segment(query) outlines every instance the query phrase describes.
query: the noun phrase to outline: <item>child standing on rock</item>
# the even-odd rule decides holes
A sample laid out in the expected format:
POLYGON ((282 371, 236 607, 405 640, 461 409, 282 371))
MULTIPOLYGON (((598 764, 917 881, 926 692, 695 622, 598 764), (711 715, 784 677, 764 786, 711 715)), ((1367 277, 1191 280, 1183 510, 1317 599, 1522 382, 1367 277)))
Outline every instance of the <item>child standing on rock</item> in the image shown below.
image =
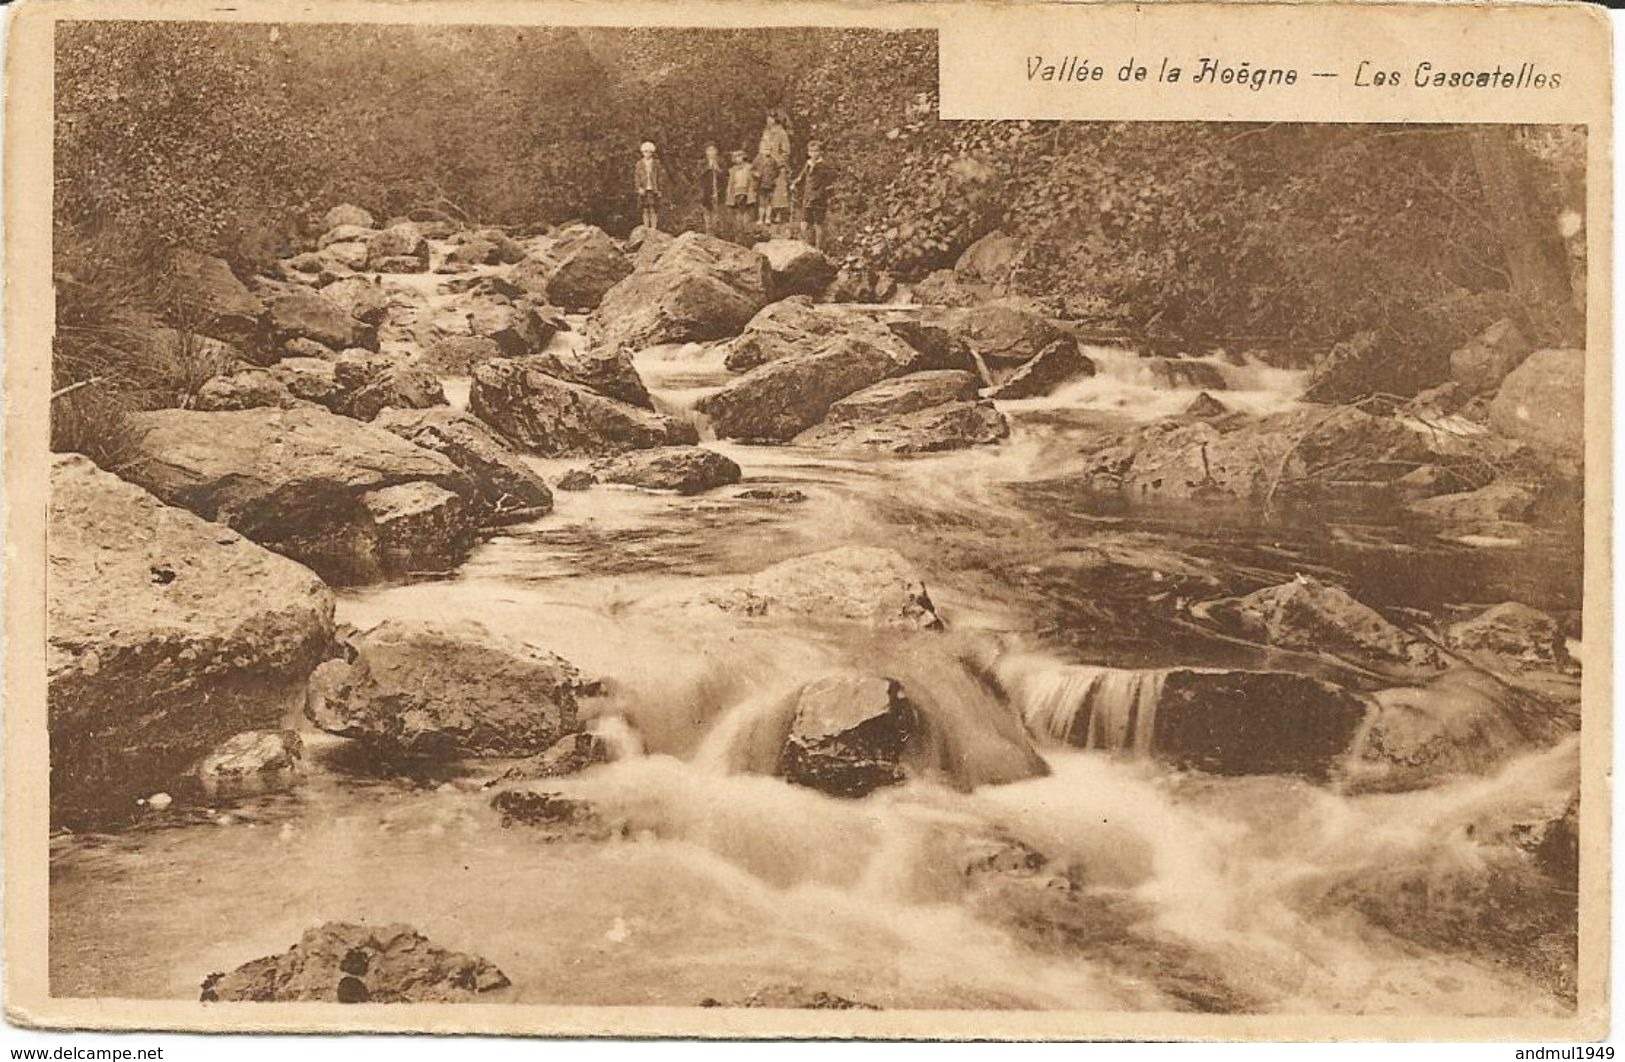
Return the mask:
POLYGON ((735 231, 742 232, 748 228, 756 211, 756 177, 752 166, 743 150, 735 150, 731 154, 727 195, 727 201, 732 211, 735 231))
POLYGON ((835 174, 832 165, 822 157, 821 142, 814 140, 807 144, 807 159, 801 171, 792 183, 792 190, 799 189, 802 212, 803 235, 814 247, 822 250, 824 235, 823 227, 835 174))
POLYGON ((718 147, 714 143, 706 145, 704 162, 700 170, 699 179, 701 201, 704 213, 704 226, 706 234, 717 235, 721 226, 722 210, 727 201, 730 171, 721 158, 718 147))
POLYGON ((654 230, 659 228, 659 210, 667 189, 668 182, 664 167, 656 155, 656 145, 647 141, 640 146, 640 157, 635 165, 635 188, 641 213, 641 224, 648 229, 654 230))

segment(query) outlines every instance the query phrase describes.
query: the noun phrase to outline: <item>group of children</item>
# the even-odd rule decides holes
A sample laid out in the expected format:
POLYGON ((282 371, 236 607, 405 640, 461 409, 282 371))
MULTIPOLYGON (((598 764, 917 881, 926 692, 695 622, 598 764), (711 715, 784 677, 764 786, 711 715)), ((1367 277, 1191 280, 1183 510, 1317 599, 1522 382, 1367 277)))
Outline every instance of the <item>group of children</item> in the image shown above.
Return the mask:
MULTIPOLYGON (((782 114, 770 111, 754 161, 742 150, 734 150, 726 165, 716 144, 708 144, 698 177, 706 233, 728 236, 749 230, 754 225, 774 230, 790 224, 794 202, 800 205, 803 237, 816 247, 823 247, 824 225, 835 175, 817 140, 808 142, 806 160, 798 173, 791 177, 791 147, 789 130, 782 114)), ((659 228, 659 211, 669 199, 668 182, 654 143, 644 142, 635 169, 635 185, 644 227, 659 228)))

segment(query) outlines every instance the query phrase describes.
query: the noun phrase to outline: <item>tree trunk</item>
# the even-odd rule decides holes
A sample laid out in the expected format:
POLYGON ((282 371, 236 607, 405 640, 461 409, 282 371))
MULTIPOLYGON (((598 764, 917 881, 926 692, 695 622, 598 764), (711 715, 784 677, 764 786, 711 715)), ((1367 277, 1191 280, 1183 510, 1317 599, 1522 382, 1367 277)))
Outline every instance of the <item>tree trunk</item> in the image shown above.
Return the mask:
POLYGON ((1566 253, 1554 218, 1541 214, 1529 172, 1529 160, 1513 141, 1513 129, 1504 126, 1478 125, 1469 130, 1469 141, 1484 198, 1499 236, 1513 292, 1523 306, 1539 342, 1558 345, 1582 345, 1585 325, 1571 289, 1566 253))

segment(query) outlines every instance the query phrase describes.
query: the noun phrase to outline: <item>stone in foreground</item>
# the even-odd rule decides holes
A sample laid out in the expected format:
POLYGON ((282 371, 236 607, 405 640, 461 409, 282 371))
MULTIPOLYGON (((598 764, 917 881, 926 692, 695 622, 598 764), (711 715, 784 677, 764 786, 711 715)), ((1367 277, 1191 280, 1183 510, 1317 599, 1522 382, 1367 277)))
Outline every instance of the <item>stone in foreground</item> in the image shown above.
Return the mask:
POLYGON ((742 476, 741 468, 733 460, 713 450, 696 446, 679 446, 641 450, 595 462, 591 469, 592 474, 599 482, 625 484, 651 490, 675 491, 680 494, 690 495, 739 482, 742 476))
POLYGON ((780 773, 790 782, 840 797, 862 797, 876 789, 901 783, 908 777, 904 761, 911 739, 917 739, 922 719, 896 679, 857 674, 825 676, 803 687, 780 758, 780 773))
POLYGON ((584 688, 580 673, 567 661, 532 644, 497 635, 475 622, 447 623, 390 620, 347 638, 347 659, 326 661, 311 678, 305 715, 322 730, 360 740, 384 763, 416 758, 441 759, 458 756, 530 756, 544 751, 563 736, 578 731, 577 694, 584 688))
POLYGON ((375 927, 343 922, 329 922, 305 932, 300 941, 284 953, 254 960, 229 972, 209 975, 202 984, 202 1002, 293 1002, 402 1003, 468 1002, 510 985, 508 978, 487 959, 443 949, 404 923, 375 927))
POLYGON ((276 726, 300 695, 306 679, 332 635, 333 595, 310 570, 257 546, 230 529, 169 506, 74 454, 52 458, 48 548, 47 718, 52 759, 51 802, 53 820, 66 823, 89 821, 130 808, 137 797, 166 787, 216 744, 245 729, 276 726))

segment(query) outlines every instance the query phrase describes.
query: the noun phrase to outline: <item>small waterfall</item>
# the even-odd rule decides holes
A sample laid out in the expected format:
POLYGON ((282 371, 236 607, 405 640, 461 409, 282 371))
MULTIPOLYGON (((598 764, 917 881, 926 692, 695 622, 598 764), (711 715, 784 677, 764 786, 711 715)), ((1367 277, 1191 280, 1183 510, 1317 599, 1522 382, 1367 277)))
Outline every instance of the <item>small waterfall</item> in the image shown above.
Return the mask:
POLYGON ((611 761, 620 761, 640 757, 645 754, 642 738, 623 715, 616 714, 595 719, 588 727, 588 732, 599 738, 608 749, 611 761))
POLYGON ((1168 673, 1168 669, 1123 669, 1086 665, 1066 665, 1020 658, 997 664, 995 675, 1017 706, 1029 731, 1039 738, 1066 745, 1147 755, 1152 747, 1157 709, 1168 673))

